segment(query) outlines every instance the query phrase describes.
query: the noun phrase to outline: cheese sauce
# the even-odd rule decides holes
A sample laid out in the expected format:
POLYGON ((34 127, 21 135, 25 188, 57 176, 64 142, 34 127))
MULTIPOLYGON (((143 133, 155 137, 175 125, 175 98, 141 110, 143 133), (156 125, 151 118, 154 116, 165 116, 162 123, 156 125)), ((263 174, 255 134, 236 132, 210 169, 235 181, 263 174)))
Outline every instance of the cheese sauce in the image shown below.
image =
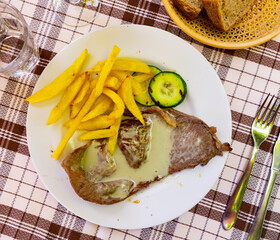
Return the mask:
MULTIPOLYGON (((157 176, 162 177, 168 175, 168 169, 170 161, 170 157, 169 154, 172 147, 171 134, 173 127, 169 126, 162 118, 156 115, 149 115, 152 122, 151 137, 151 146, 149 150, 148 156, 146 161, 142 163, 140 167, 136 169, 129 166, 124 155, 117 145, 113 157, 116 163, 117 169, 111 176, 103 178, 102 182, 115 180, 120 179, 126 179, 134 181, 137 184, 142 181, 150 181, 154 180, 157 176)), ((99 144, 95 141, 88 149, 85 154, 83 160, 84 168, 87 172, 92 169, 95 163, 98 150, 95 146, 99 144)))

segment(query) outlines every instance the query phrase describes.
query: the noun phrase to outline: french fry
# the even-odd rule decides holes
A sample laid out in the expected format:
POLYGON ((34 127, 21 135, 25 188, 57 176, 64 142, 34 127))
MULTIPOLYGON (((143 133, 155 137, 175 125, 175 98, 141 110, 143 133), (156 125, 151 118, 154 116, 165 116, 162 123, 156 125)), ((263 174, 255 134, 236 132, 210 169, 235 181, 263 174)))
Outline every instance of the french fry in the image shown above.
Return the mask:
POLYGON ((107 88, 104 88, 103 91, 104 94, 110 98, 111 98, 111 99, 118 107, 119 108, 123 108, 123 109, 125 108, 124 103, 119 95, 112 90, 107 88))
POLYGON ((119 90, 119 93, 129 111, 144 125, 145 123, 141 113, 134 99, 134 98, 131 85, 131 77, 127 77, 123 82, 119 90))
POLYGON ((88 80, 88 75, 82 87, 79 92, 75 98, 73 102, 73 106, 74 105, 82 101, 86 95, 88 91, 88 90, 90 87, 90 82, 88 80))
POLYGON ((50 114, 48 119, 47 124, 48 125, 52 124, 58 121, 65 111, 70 105, 80 90, 82 86, 86 80, 87 76, 87 75, 86 71, 85 73, 81 74, 66 90, 58 103, 52 110, 50 114))
MULTIPOLYGON (((114 119, 110 119, 108 115, 101 115, 99 116, 98 116, 93 119, 83 122, 80 123, 77 129, 80 130, 93 130, 104 129, 109 127, 115 123, 115 121, 114 119)), ((72 119, 71 119, 64 123, 64 125, 67 129, 68 128, 71 126, 74 120, 72 119)))
POLYGON ((71 138, 78 127, 82 119, 88 112, 96 100, 96 94, 95 90, 97 89, 93 89, 89 97, 76 117, 64 136, 63 137, 58 146, 54 152, 52 156, 54 159, 58 160, 60 157, 66 145, 70 138, 71 138))
POLYGON ((96 101, 94 105, 92 110, 83 117, 82 122, 84 122, 90 119, 92 119, 106 112, 109 108, 112 102, 110 98, 103 94, 101 94, 96 101))
POLYGON ((85 63, 88 55, 88 51, 89 50, 85 49, 80 56, 76 59, 74 63, 70 66, 61 74, 50 83, 43 88, 26 99, 25 100, 31 103, 39 102, 42 101, 50 99, 54 97, 60 93, 70 85, 76 78, 79 74, 85 63))
POLYGON ((124 80, 127 76, 127 75, 131 75, 127 72, 126 71, 122 71, 112 70, 110 74, 113 76, 114 76, 120 80, 120 82, 123 82, 124 80))
POLYGON ((134 80, 133 77, 131 82, 132 88, 132 90, 134 95, 139 95, 143 93, 143 89, 139 82, 134 80))
POLYGON ((81 101, 78 103, 70 105, 70 117, 71 119, 75 118, 85 103, 89 97, 91 93, 92 89, 93 88, 89 88, 86 94, 82 100, 83 101, 81 101))
MULTIPOLYGON (((139 81, 135 80, 135 77, 131 77, 133 78, 132 85, 132 87, 134 95, 137 95, 142 94, 143 90, 141 86, 139 81)), ((122 82, 124 81, 126 77, 130 76, 130 77, 132 76, 128 73, 124 71, 113 71, 112 70, 111 75, 117 77, 122 82)), ((140 75, 154 76, 151 74, 138 74, 140 75)), ((150 78, 151 80, 151 77, 150 78)))
POLYGON ((117 105, 115 105, 113 111, 109 114, 109 118, 112 119, 116 120, 117 119, 121 116, 122 116, 124 112, 124 108, 118 108, 117 105))
MULTIPOLYGON (((147 64, 136 59, 124 58, 117 58, 115 62, 112 67, 112 70, 124 71, 133 72, 150 73, 151 71, 151 70, 147 64)), ((100 72, 105 64, 105 61, 101 61, 97 63, 97 65, 87 71, 91 72, 100 72)))
POLYGON ((92 68, 91 68, 87 71, 95 73, 97 72, 100 72, 102 69, 104 65, 106 60, 102 60, 104 61, 98 61, 96 65, 92 68))
POLYGON ((150 80, 156 75, 152 73, 145 73, 143 74, 139 74, 135 76, 133 76, 133 79, 138 82, 140 83, 145 81, 150 80))
POLYGON ((93 79, 90 81, 90 84, 92 85, 90 85, 92 89, 96 87, 97 82, 99 78, 99 75, 97 76, 93 79))
POLYGON ((120 48, 115 45, 112 50, 107 60, 106 59, 103 67, 99 75, 99 78, 96 84, 96 96, 100 96, 102 92, 104 87, 105 81, 110 72, 115 61, 120 51, 120 48))
POLYGON ((118 133, 121 122, 121 117, 117 119, 110 128, 111 129, 115 130, 117 133, 114 135, 110 137, 109 138, 107 146, 107 150, 109 151, 112 156, 113 154, 114 153, 117 142, 118 137, 118 133))
POLYGON ((112 129, 101 129, 103 130, 99 130, 91 131, 81 134, 79 138, 81 139, 79 140, 89 140, 96 139, 107 138, 115 135, 116 134, 117 134, 116 130, 112 129))
POLYGON ((117 119, 117 118, 121 117, 124 111, 125 107, 124 103, 122 99, 118 94, 111 90, 107 88, 104 88, 103 93, 112 99, 112 100, 115 104, 115 105, 114 109, 112 113, 110 113, 109 117, 113 119, 117 119))
POLYGON ((104 87, 109 88, 115 91, 118 90, 119 86, 120 88, 121 82, 117 77, 113 76, 108 76, 108 78, 106 79, 104 87))

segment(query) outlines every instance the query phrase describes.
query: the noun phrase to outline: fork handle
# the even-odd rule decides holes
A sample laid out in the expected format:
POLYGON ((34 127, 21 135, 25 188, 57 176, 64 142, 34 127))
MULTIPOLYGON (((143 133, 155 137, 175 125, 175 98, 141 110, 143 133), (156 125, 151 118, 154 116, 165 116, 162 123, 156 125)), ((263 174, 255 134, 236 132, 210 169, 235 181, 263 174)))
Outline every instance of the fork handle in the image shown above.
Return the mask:
POLYGON ((249 233, 248 240, 255 240, 260 239, 262 230, 263 223, 265 218, 269 201, 271 196, 272 190, 278 174, 278 170, 271 169, 269 180, 266 187, 266 190, 262 199, 262 201, 257 213, 255 220, 251 228, 249 233))
POLYGON ((238 183, 236 188, 228 203, 225 211, 223 215, 222 222, 223 227, 225 230, 229 230, 233 226, 236 221, 241 205, 243 198, 249 179, 252 170, 257 154, 259 147, 260 146, 255 146, 250 160, 247 165, 245 170, 241 178, 238 183))

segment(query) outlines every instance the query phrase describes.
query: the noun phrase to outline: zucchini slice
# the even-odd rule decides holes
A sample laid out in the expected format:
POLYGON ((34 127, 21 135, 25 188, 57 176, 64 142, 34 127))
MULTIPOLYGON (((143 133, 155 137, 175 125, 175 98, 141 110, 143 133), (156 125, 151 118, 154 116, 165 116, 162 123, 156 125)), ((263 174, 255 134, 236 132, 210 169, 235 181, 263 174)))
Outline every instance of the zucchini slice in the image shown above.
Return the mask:
POLYGON ((149 65, 150 68, 153 74, 157 74, 161 72, 161 71, 158 67, 151 65, 149 65))
POLYGON ((178 74, 174 72, 164 71, 163 71, 154 76, 154 77, 150 82, 149 89, 148 87, 149 93, 152 99, 156 104, 157 105, 161 107, 174 107, 181 103, 184 99, 186 95, 187 91, 187 87, 186 83, 182 77, 178 74))
MULTIPOLYGON (((146 106, 154 106, 155 104, 151 98, 148 90, 150 83, 151 79, 145 81, 140 83, 141 86, 143 90, 143 93, 139 95, 135 96, 135 101, 140 104, 146 106)), ((162 71, 160 69, 154 66, 150 65, 149 66, 151 69, 152 73, 157 74, 162 71)))

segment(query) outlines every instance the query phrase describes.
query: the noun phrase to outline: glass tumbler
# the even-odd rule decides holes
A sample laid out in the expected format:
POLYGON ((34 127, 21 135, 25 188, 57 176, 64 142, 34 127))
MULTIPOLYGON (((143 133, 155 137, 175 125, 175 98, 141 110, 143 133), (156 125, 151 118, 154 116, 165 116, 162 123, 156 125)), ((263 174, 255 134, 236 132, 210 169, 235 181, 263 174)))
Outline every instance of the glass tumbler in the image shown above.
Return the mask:
POLYGON ((36 45, 33 37, 29 29, 27 24, 22 15, 15 7, 8 3, 2 0, 0 0, 0 74, 11 76, 20 76, 24 74, 32 71, 35 66, 39 61, 39 56, 38 49, 36 45))

